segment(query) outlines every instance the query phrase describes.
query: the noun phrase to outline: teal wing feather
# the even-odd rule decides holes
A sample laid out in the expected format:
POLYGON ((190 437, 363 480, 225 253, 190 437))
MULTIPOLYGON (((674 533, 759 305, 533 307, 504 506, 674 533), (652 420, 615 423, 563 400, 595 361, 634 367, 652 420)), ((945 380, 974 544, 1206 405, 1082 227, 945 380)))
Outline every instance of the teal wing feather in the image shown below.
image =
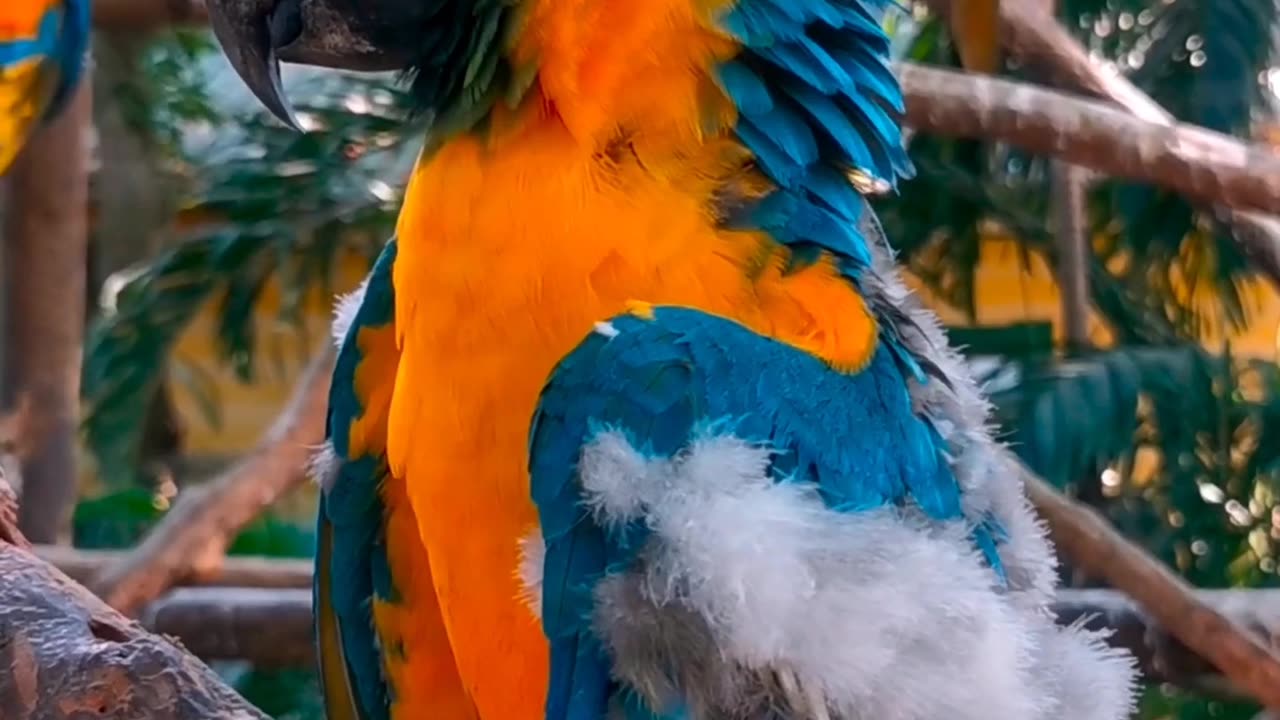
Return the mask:
POLYGON ((382 252, 365 284, 364 293, 339 349, 330 392, 326 434, 336 463, 322 493, 318 518, 320 543, 316 571, 317 633, 326 707, 330 717, 357 720, 388 720, 389 689, 384 679, 371 614, 372 599, 394 600, 395 592, 386 555, 379 485, 388 472, 386 458, 381 455, 354 456, 349 441, 349 429, 365 410, 355 384, 355 375, 363 356, 356 338, 362 328, 385 326, 394 320, 394 297, 392 270, 398 246, 393 238, 382 252))
POLYGON ((741 44, 741 52, 718 69, 718 80, 739 111, 736 135, 754 156, 761 171, 777 187, 760 202, 727 219, 731 226, 764 230, 794 250, 792 262, 802 265, 825 251, 837 257, 846 273, 855 278, 870 265, 870 251, 857 226, 865 205, 848 176, 857 171, 889 188, 914 173, 902 143, 900 119, 904 106, 901 90, 889 64, 890 43, 880 21, 891 0, 739 0, 720 19, 721 28, 741 44))
MULTIPOLYGON (((761 172, 776 186, 757 203, 737 208, 725 221, 730 227, 763 230, 791 250, 791 268, 802 268, 827 253, 856 287, 872 263, 871 240, 863 232, 872 211, 849 176, 857 172, 888 189, 915 173, 904 147, 900 119, 905 107, 901 88, 890 66, 890 42, 881 21, 892 0, 740 0, 720 19, 721 27, 742 45, 739 54, 718 68, 719 83, 739 111, 736 135, 754 157, 761 172)), ((903 368, 921 383, 934 370, 906 351, 894 322, 881 323, 882 338, 903 368)))

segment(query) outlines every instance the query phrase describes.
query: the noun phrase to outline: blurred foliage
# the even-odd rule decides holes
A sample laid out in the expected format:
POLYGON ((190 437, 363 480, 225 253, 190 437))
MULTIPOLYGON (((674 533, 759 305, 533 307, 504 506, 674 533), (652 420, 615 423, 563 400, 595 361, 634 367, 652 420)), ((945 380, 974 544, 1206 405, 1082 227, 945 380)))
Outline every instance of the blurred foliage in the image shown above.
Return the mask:
MULTIPOLYGON (((1102 510, 1120 528, 1200 586, 1275 586, 1275 483, 1280 470, 1280 375, 1273 364, 1237 361, 1226 348, 1205 348, 1201 341, 1216 330, 1246 328, 1251 320, 1241 289, 1251 270, 1216 213, 1157 188, 1105 180, 1091 186, 1086 218, 1095 251, 1090 270, 1092 303, 1115 345, 1064 357, 1046 324, 952 329, 990 390, 1006 439, 1033 469, 1102 510)), ((297 327, 305 298, 328 295, 339 256, 352 251, 371 261, 392 227, 403 178, 423 137, 421 125, 403 122, 406 99, 390 78, 298 70, 285 78, 309 134, 296 135, 265 117, 202 33, 162 38, 146 51, 145 72, 122 94, 135 119, 191 181, 191 195, 179 220, 185 240, 120 281, 91 336, 84 363, 85 434, 109 494, 78 506, 75 541, 93 547, 127 546, 163 514, 165 502, 141 487, 138 450, 148 395, 167 371, 197 398, 209 423, 220 421, 219 402, 204 369, 170 356, 175 341, 202 307, 214 303, 220 357, 249 383, 264 351, 254 313, 266 287, 275 283, 285 297, 274 323, 297 327)), ((1274 0, 1060 0, 1058 10, 1065 26, 1181 120, 1245 135, 1274 101, 1260 85, 1271 58, 1274 0)), ((914 135, 909 149, 919 174, 895 196, 876 200, 884 225, 907 266, 944 302, 975 318, 975 273, 983 239, 998 234, 1015 237, 1025 262, 1037 257, 1054 266, 1048 162, 999 144, 914 135)), ((281 718, 320 717, 311 673, 269 673, 240 665, 219 668, 264 709, 281 718)), ((893 17, 894 47, 907 58, 956 66, 958 62, 943 25, 919 13, 893 17)), ((1143 718, 1249 718, 1255 709, 1150 687, 1141 705, 1143 718)), ((310 528, 268 517, 237 538, 234 552, 307 556, 313 540, 310 528)), ((1011 64, 1003 72, 1033 82, 1024 69, 1011 64)))
MULTIPOLYGON (((371 264, 393 227, 401 189, 388 182, 398 165, 406 169, 421 133, 401 120, 406 110, 405 95, 390 84, 339 74, 311 73, 293 85, 300 120, 312 131, 298 134, 265 117, 255 105, 224 117, 213 112, 203 89, 216 85, 218 56, 211 45, 188 42, 180 37, 163 42, 155 54, 183 69, 152 83, 151 122, 181 141, 171 146, 191 176, 193 192, 177 221, 185 232, 184 240, 135 272, 114 290, 88 340, 83 375, 86 442, 98 462, 102 480, 112 488, 125 488, 139 476, 138 452, 150 395, 171 363, 170 350, 196 314, 211 301, 217 307, 216 348, 244 382, 254 380, 260 330, 255 313, 265 288, 275 282, 283 296, 276 323, 298 329, 305 300, 332 296, 331 278, 341 252, 358 252, 371 264)), ((211 384, 198 367, 186 362, 173 368, 213 424, 220 420, 211 384)), ((222 70, 220 83, 239 82, 222 70)))

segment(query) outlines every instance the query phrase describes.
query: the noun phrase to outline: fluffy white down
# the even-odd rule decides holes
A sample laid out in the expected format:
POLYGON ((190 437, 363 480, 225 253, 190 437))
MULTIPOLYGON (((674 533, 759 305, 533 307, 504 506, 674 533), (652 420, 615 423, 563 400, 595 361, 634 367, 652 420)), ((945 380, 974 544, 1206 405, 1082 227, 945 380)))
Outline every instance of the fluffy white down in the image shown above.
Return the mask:
POLYGON ((359 286, 351 292, 338 296, 335 302, 333 319, 331 325, 331 336, 336 348, 340 350, 353 323, 365 296, 369 279, 368 275, 359 286))
POLYGON ((521 585, 520 597, 535 619, 541 622, 542 610, 542 580, 545 546, 540 531, 534 530, 519 540, 519 564, 516 573, 521 585))
POLYGON ((584 449, 579 473, 595 517, 608 524, 644 516, 655 532, 644 569, 643 592, 657 608, 678 606, 703 618, 724 658, 754 671, 790 671, 808 693, 819 693, 837 717, 873 720, 1120 720, 1129 714, 1133 663, 1079 630, 1058 628, 1039 603, 1033 608, 994 588, 994 576, 971 547, 964 523, 936 524, 896 511, 851 514, 828 511, 812 487, 775 483, 767 474, 769 451, 729 436, 703 437, 673 460, 645 460, 619 433, 603 433, 584 449))
POLYGON ((337 478, 341 463, 331 442, 327 440, 311 455, 308 467, 308 476, 326 492, 331 490, 337 478))
POLYGON ((870 305, 884 315, 886 309, 907 320, 895 326, 904 345, 916 358, 926 358, 948 382, 908 383, 916 410, 931 419, 948 445, 951 466, 964 492, 962 498, 965 514, 972 522, 980 522, 988 512, 997 518, 1010 537, 1000 551, 1016 601, 1028 608, 1038 608, 1050 602, 1057 582, 1055 557, 1044 526, 1026 498, 1019 473, 1008 450, 994 440, 989 424, 990 404, 977 387, 962 355, 950 344, 938 319, 902 281, 893 251, 869 206, 860 219, 860 228, 871 250, 873 272, 867 273, 861 287, 870 305))

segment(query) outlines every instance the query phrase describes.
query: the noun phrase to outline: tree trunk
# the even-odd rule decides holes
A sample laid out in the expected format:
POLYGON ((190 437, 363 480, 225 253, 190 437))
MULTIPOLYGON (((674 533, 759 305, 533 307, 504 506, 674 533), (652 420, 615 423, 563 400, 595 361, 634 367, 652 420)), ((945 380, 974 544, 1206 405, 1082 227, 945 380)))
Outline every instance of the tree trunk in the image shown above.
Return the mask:
POLYGON ((5 389, 10 404, 24 395, 31 401, 29 453, 22 458, 23 494, 19 526, 33 542, 52 543, 64 536, 76 489, 76 442, 79 417, 79 393, 84 324, 84 305, 88 239, 88 132, 91 103, 90 83, 84 82, 66 109, 52 123, 36 132, 12 168, 9 180, 5 232, 5 389))
POLYGON ((1064 344, 1072 351, 1084 350, 1090 345, 1088 322, 1091 305, 1089 291, 1089 272, 1091 252, 1086 199, 1086 185, 1084 172, 1064 161, 1054 160, 1051 164, 1051 199, 1056 251, 1056 275, 1058 283, 1064 333, 1064 344))

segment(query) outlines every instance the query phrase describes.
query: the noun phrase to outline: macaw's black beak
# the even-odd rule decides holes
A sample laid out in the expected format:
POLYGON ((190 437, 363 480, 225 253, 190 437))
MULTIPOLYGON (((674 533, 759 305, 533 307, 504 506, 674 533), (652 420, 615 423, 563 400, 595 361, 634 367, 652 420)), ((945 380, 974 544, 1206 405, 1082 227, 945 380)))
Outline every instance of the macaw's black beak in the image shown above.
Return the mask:
POLYGON ((300 128, 291 107, 283 93, 279 67, 280 61, 367 72, 405 70, 415 61, 415 50, 429 18, 429 10, 436 4, 417 0, 207 0, 211 25, 231 64, 257 97, 276 118, 296 129, 300 128))

